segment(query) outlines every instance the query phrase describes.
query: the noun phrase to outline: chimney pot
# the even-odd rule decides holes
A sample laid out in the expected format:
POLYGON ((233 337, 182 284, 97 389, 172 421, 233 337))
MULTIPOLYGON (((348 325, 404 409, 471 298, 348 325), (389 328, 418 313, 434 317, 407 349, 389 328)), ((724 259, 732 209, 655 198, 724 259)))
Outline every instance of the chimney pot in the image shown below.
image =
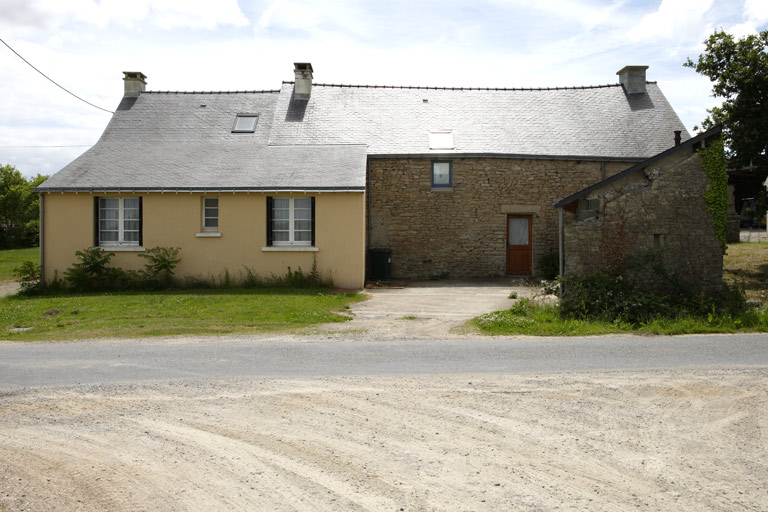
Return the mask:
POLYGON ((627 94, 638 94, 647 92, 646 85, 646 71, 649 66, 626 66, 616 73, 619 77, 620 84, 623 86, 627 94))
POLYGON ((146 75, 140 72, 124 72, 124 97, 136 97, 146 90, 146 75))
POLYGON ((295 79, 293 95, 295 99, 304 100, 309 100, 311 94, 313 71, 311 63, 294 63, 295 79))
POLYGON ((681 141, 681 135, 682 131, 680 130, 675 130, 674 133, 674 138, 675 146, 676 146, 680 145, 681 141))

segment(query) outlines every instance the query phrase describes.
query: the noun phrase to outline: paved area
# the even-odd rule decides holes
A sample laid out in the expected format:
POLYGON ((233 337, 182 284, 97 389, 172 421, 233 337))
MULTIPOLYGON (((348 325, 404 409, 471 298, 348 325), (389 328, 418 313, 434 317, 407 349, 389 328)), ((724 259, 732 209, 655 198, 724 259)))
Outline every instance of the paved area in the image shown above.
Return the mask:
POLYGON ((20 285, 16 282, 9 282, 7 283, 0 283, 0 297, 15 294, 19 289, 20 285))
POLYGON ((509 296, 532 297, 539 289, 526 284, 526 279, 506 277, 481 280, 410 281, 400 288, 377 288, 364 290, 370 299, 351 306, 352 322, 330 326, 330 333, 346 333, 365 334, 377 340, 400 338, 460 338, 466 335, 463 326, 467 320, 482 314, 511 307, 514 301, 509 296))

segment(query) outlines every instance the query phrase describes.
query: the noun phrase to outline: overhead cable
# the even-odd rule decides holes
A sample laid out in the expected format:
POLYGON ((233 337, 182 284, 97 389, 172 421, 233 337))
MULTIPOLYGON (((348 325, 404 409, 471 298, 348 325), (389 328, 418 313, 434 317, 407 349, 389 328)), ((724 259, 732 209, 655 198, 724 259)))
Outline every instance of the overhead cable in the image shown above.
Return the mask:
POLYGON ((108 113, 114 114, 114 112, 103 108, 96 105, 82 98, 68 90, 49 77, 33 65, 23 57, 17 52, 0 37, 0 42, 1 42, 16 55, 27 64, 44 77, 55 85, 74 97, 83 102, 91 106, 108 113))

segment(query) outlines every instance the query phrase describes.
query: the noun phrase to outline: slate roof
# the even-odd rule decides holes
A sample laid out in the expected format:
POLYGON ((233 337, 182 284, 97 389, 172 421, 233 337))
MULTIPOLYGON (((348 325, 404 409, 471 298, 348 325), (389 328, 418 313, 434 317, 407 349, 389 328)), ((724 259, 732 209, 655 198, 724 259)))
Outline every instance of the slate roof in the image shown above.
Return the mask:
POLYGON ((354 143, 367 144, 369 155, 404 155, 442 153, 446 151, 431 151, 428 142, 428 131, 444 129, 453 130, 456 149, 447 153, 462 154, 516 155, 531 157, 569 157, 641 161, 674 145, 674 130, 682 130, 683 140, 691 137, 655 82, 647 82, 648 94, 627 95, 620 85, 572 88, 530 89, 466 89, 348 86, 314 84, 308 103, 291 99, 292 82, 284 82, 278 99, 270 144, 331 144, 354 143))
POLYGON ((299 147, 267 146, 278 91, 244 93, 143 93, 137 98, 124 98, 97 144, 42 184, 37 190, 361 190, 365 188, 366 147, 359 145, 303 145, 299 147), (237 113, 259 114, 255 133, 231 133, 237 113))
POLYGON ((450 155, 483 155, 635 161, 644 160, 674 145, 673 130, 681 130, 685 141, 691 137, 655 83, 647 82, 648 94, 626 95, 621 85, 543 89, 469 89, 353 86, 314 84, 308 102, 292 98, 293 82, 284 82, 280 90, 224 93, 143 92, 136 98, 124 98, 97 144, 37 188, 41 190, 365 190, 366 157, 450 155), (455 150, 429 150, 429 130, 453 130, 455 150), (255 133, 231 133, 237 113, 259 114, 255 133))

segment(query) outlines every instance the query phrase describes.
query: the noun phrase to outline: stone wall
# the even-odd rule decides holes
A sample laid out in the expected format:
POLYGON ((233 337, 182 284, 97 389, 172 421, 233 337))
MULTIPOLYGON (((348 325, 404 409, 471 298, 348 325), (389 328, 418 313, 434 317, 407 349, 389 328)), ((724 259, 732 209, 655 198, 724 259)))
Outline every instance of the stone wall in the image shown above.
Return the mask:
MULTIPOLYGON (((698 290, 718 288, 722 285, 722 248, 712 225, 712 219, 703 197, 709 181, 705 171, 701 167, 701 158, 688 147, 667 158, 604 187, 585 198, 599 201, 597 217, 580 221, 577 213, 566 208, 564 215, 565 274, 584 275, 609 268, 627 254, 653 256, 662 266, 667 275, 698 290)), ((670 288, 670 281, 650 263, 635 272, 634 276, 645 288, 658 291, 670 288)))
MULTIPOLYGON (((368 248, 392 248, 392 274, 399 278, 426 278, 440 276, 461 277, 480 277, 504 275, 506 259, 506 218, 509 213, 529 214, 533 215, 532 234, 534 274, 540 257, 557 250, 558 211, 552 205, 557 200, 602 180, 601 162, 494 158, 439 158, 452 161, 452 188, 440 190, 431 188, 431 158, 370 158, 368 164, 368 248)), ((632 163, 610 162, 605 164, 606 175, 611 176, 629 167, 632 163)))

